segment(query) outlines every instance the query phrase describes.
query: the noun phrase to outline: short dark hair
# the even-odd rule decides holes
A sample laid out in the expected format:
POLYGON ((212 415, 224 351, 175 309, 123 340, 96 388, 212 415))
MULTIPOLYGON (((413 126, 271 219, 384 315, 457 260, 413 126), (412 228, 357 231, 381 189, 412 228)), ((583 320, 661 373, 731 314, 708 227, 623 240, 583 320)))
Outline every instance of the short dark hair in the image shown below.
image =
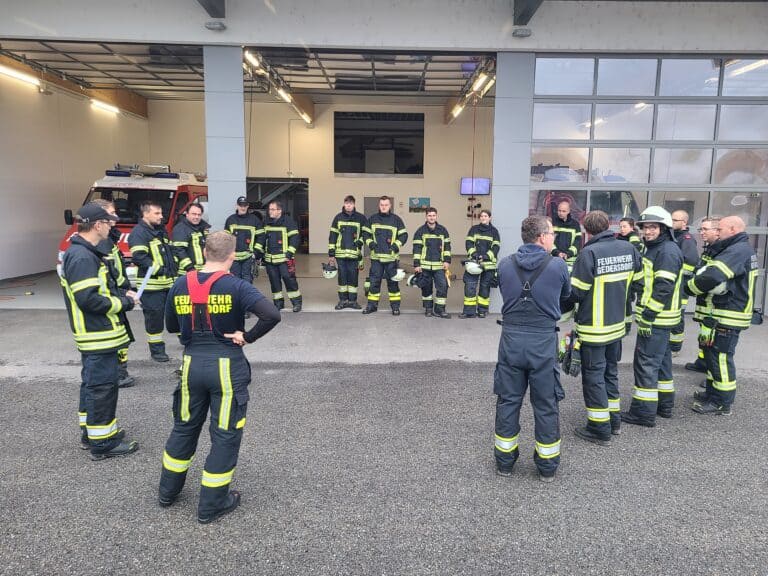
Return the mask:
POLYGON ((141 210, 142 215, 147 214, 150 210, 150 209, 154 207, 163 209, 162 208, 162 207, 159 203, 149 200, 151 201, 146 201, 142 203, 140 208, 141 210))
POLYGON ((271 201, 270 201, 268 206, 275 205, 278 209, 283 210, 283 205, 281 201, 279 200, 273 200, 271 201))
POLYGON ((349 202, 355 203, 356 201, 354 196, 352 195, 348 195, 346 196, 345 196, 343 201, 344 203, 349 202))
POLYGON ((379 197, 379 201, 383 201, 385 200, 390 202, 391 204, 391 199, 390 197, 386 195, 383 195, 379 197))
POLYGON ((235 236, 228 232, 220 230, 212 233, 206 237, 205 250, 206 260, 213 262, 224 262, 235 250, 236 240, 235 236))
POLYGON ((490 217, 492 216, 492 214, 490 210, 486 209, 482 209, 480 212, 481 215, 485 213, 486 214, 490 217))
POLYGON ((543 234, 549 231, 550 222, 546 217, 539 215, 533 215, 535 216, 530 216, 523 220, 521 228, 521 235, 523 243, 534 243, 543 234))
POLYGON ((196 202, 192 202, 187 208, 187 213, 192 208, 199 208, 201 212, 201 214, 204 213, 204 208, 202 204, 196 202))
POLYGON ((635 221, 633 218, 629 217, 625 217, 620 219, 620 222, 627 222, 633 229, 635 226, 635 221))
POLYGON ((584 227, 588 234, 593 235, 606 231, 609 227, 610 223, 608 215, 604 211, 598 210, 588 212, 584 220, 584 227))
POLYGON ((436 208, 431 206, 427 208, 425 212, 428 214, 430 213, 434 213, 437 214, 438 212, 436 208))

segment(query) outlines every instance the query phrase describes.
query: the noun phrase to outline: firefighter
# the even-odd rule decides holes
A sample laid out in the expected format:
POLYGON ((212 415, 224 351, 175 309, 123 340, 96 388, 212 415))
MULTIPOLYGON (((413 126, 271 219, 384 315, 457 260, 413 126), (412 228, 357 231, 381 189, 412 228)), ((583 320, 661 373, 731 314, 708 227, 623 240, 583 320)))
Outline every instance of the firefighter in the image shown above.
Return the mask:
MULTIPOLYGON (((690 231, 688 226, 689 216, 687 212, 683 210, 677 210, 672 213, 672 219, 674 227, 675 240, 683 255, 683 285, 693 276, 694 270, 699 261, 698 246, 690 231)), ((681 350, 684 339, 684 315, 688 300, 687 295, 683 292, 681 298, 681 314, 680 321, 677 326, 673 327, 670 337, 670 347, 674 356, 677 356, 681 350)))
POLYGON ((521 233, 524 244, 517 253, 500 260, 498 269, 499 285, 503 301, 502 308, 503 324, 494 379, 494 392, 497 396, 494 449, 497 475, 509 476, 519 455, 518 438, 520 430, 519 420, 521 406, 529 384, 535 424, 535 447, 534 460, 539 472, 539 478, 545 482, 553 482, 560 458, 560 438, 558 401, 556 395, 557 322, 561 316, 561 302, 570 297, 570 285, 566 262, 551 256, 554 234, 551 222, 543 216, 530 216, 523 221, 521 233))
POLYGON ((630 410, 621 413, 622 422, 653 428, 657 415, 666 418, 671 418, 674 404, 674 388, 669 340, 671 329, 679 323, 683 255, 672 237, 672 218, 668 211, 658 206, 651 206, 642 213, 638 221, 643 233, 646 251, 643 257, 643 269, 637 283, 642 285, 640 299, 636 306, 635 315, 637 327, 637 337, 633 363, 635 382, 630 410))
POLYGON ((363 231, 368 223, 364 215, 356 211, 354 196, 349 195, 344 198, 342 211, 335 216, 330 228, 328 249, 329 263, 338 267, 338 292, 339 302, 335 305, 335 310, 350 308, 358 310, 362 308, 357 300, 360 265, 362 261, 363 231))
POLYGON ((711 306, 707 314, 701 319, 701 335, 707 372, 706 390, 695 392, 694 411, 701 414, 730 415, 735 396, 737 383, 734 356, 740 333, 749 328, 753 314, 754 288, 758 272, 757 258, 746 233, 744 220, 737 216, 727 216, 718 221, 719 240, 710 247, 710 259, 704 268, 689 280, 685 286, 686 293, 693 296, 709 294, 711 306))
POLYGON ((116 412, 118 393, 118 351, 127 346, 131 339, 121 318, 138 303, 136 293, 131 290, 121 293, 105 261, 106 254, 99 250, 118 218, 93 201, 82 206, 78 212, 78 234, 72 237, 71 244, 62 258, 61 284, 71 328, 82 362, 79 420, 81 431, 81 443, 90 449, 92 460, 98 460, 130 454, 138 450, 138 442, 124 440, 125 432, 117 425, 116 412))
POLYGON ((625 217, 620 219, 619 226, 619 231, 616 235, 617 239, 630 242, 641 254, 645 251, 645 247, 642 240, 636 231, 635 226, 635 220, 630 217, 625 217))
POLYGON ((371 265, 369 276, 370 282, 367 305, 362 314, 368 314, 375 313, 378 309, 382 279, 386 279, 388 290, 388 295, 392 314, 396 316, 400 315, 401 294, 397 278, 399 254, 402 247, 407 241, 408 234, 401 218, 391 212, 392 202, 388 196, 380 196, 378 206, 378 212, 368 219, 368 225, 364 230, 364 239, 366 246, 370 249, 371 265))
POLYGON ((467 257, 478 263, 482 270, 479 275, 464 273, 464 299, 463 310, 460 318, 486 317, 490 304, 490 288, 496 272, 500 242, 500 236, 498 231, 491 223, 491 212, 484 208, 480 213, 480 223, 473 226, 469 229, 465 241, 467 257))
POLYGON ((582 387, 587 416, 586 426, 575 429, 576 435, 588 441, 605 446, 610 445, 611 435, 620 434, 620 399, 618 377, 618 365, 622 352, 622 339, 626 333, 625 316, 625 304, 628 300, 635 273, 639 273, 642 268, 641 255, 631 244, 617 240, 609 226, 609 216, 603 211, 592 211, 584 218, 584 229, 591 237, 577 256, 571 277, 572 299, 578 306, 575 316, 575 328, 580 344, 582 387))
POLYGON ((557 207, 557 215, 553 220, 553 224, 555 235, 555 242, 551 252, 553 256, 562 258, 569 266, 572 266, 581 246, 581 225, 571 216, 571 205, 569 201, 560 201, 557 207))
POLYGON ((180 275, 195 269, 200 270, 204 263, 203 249, 205 244, 205 239, 209 232, 210 226, 202 217, 204 209, 202 205, 193 202, 188 208, 184 218, 174 226, 172 236, 173 251, 177 261, 178 271, 180 275))
POLYGON ((422 273, 427 280, 422 288, 422 304, 425 310, 425 316, 432 316, 445 319, 450 319, 451 315, 445 311, 446 306, 448 287, 448 277, 451 259, 451 244, 449 232, 446 228, 437 222, 438 210, 433 207, 428 207, 425 214, 426 221, 415 233, 413 239, 413 265, 415 274, 422 273))
POLYGON ((228 217, 225 223, 225 229, 236 237, 236 258, 231 270, 233 275, 252 284, 254 276, 254 260, 258 261, 262 257, 263 247, 258 243, 263 233, 263 224, 261 218, 256 214, 248 213, 249 203, 245 196, 239 196, 236 202, 236 212, 228 217))
POLYGON ((283 207, 281 201, 271 201, 268 207, 269 216, 266 221, 264 229, 263 241, 258 244, 263 247, 264 259, 271 288, 273 301, 276 307, 281 311, 284 307, 284 299, 282 289, 284 282, 287 296, 291 301, 293 313, 299 313, 302 308, 302 297, 296 277, 295 264, 295 256, 300 244, 300 238, 297 226, 292 218, 283 214, 283 207))
MULTIPOLYGON (((705 316, 709 316, 711 308, 711 294, 704 293, 696 296, 696 305, 694 313, 693 320, 699 324, 698 351, 696 360, 685 364, 685 369, 696 372, 706 373, 707 371, 704 359, 704 351, 701 341, 701 331, 702 327, 701 322, 705 316)), ((719 217, 707 217, 702 220, 698 230, 704 246, 699 262, 694 273, 697 273, 703 269, 711 259, 711 253, 713 245, 719 238, 719 230, 718 232, 719 221, 719 217)))
POLYGON ((142 283, 150 267, 153 269, 141 299, 147 337, 151 358, 158 362, 166 362, 170 360, 166 353, 163 338, 165 300, 177 274, 177 269, 170 242, 163 224, 162 207, 151 201, 141 205, 142 218, 129 235, 128 240, 133 262, 138 268, 137 282, 142 283))
POLYGON ((198 509, 198 522, 209 523, 239 506, 240 493, 230 488, 238 458, 249 397, 248 386, 251 380, 251 367, 241 347, 262 337, 280 322, 280 315, 272 303, 249 283, 227 272, 235 260, 236 239, 227 232, 218 230, 208 237, 204 251, 206 262, 200 271, 194 270, 179 278, 170 291, 165 313, 169 332, 179 333, 184 349, 182 380, 172 397, 173 428, 163 452, 158 503, 163 507, 172 506, 184 486, 188 470, 196 451, 199 435, 210 411, 211 448, 204 465, 198 509), (247 332, 244 327, 244 314, 248 309, 258 317, 257 323, 247 332))
MULTIPOLYGON (((104 259, 121 295, 127 293, 132 287, 125 271, 125 263, 119 245, 121 234, 114 221, 110 229, 109 238, 99 243, 98 250, 106 255, 104 259)), ((125 388, 135 385, 135 378, 130 375, 127 368, 128 356, 128 344, 126 346, 118 350, 118 388, 125 388)), ((110 214, 117 217, 115 206, 111 201, 99 198, 92 201, 106 210, 110 214)), ((135 340, 126 314, 122 313, 121 318, 129 337, 131 343, 135 340)))

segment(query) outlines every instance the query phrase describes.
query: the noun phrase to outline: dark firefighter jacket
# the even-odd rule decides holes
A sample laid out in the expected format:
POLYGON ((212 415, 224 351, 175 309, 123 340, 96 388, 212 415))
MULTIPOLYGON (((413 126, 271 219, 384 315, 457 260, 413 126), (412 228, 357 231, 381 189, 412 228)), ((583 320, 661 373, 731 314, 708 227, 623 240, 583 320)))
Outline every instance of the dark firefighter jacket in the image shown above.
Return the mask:
POLYGON ((173 229, 172 234, 172 239, 173 251, 177 261, 179 273, 202 268, 204 261, 203 249, 205 246, 205 237, 209 234, 210 225, 205 220, 201 220, 198 225, 194 225, 185 217, 179 221, 173 229))
POLYGON ((696 241, 691 234, 688 228, 676 232, 675 236, 675 240, 683 255, 683 270, 686 281, 692 275, 699 260, 698 247, 696 241))
POLYGON ((552 256, 557 256, 561 252, 566 253, 568 261, 572 262, 575 258, 581 246, 581 228, 579 223, 569 214, 566 220, 562 220, 557 215, 553 219, 553 229, 555 233, 555 243, 552 252, 552 256))
POLYGON ((140 220, 128 237, 128 242, 133 262, 138 268, 137 283, 141 284, 150 266, 155 267, 145 289, 147 291, 167 290, 171 287, 177 274, 177 269, 171 246, 165 228, 162 224, 155 227, 149 225, 144 220, 140 220))
POLYGON ((364 231, 364 240, 371 253, 371 259, 383 262, 393 262, 398 259, 400 250, 407 241, 408 235, 403 222, 400 217, 390 212, 386 214, 378 212, 369 218, 368 224, 364 231))
POLYGON ((670 237, 667 230, 663 230, 656 240, 645 243, 646 251, 643 257, 643 268, 641 274, 636 276, 636 283, 635 290, 641 295, 635 309, 636 319, 641 317, 655 326, 670 328, 679 323, 681 314, 680 303, 682 275, 682 255, 677 245, 670 237))
POLYGON ((254 253, 259 253, 263 252, 263 246, 259 245, 260 238, 263 233, 263 226, 262 221, 258 215, 247 213, 242 216, 236 213, 229 216, 225 223, 225 229, 231 233, 236 237, 235 257, 237 261, 245 260, 253 256, 254 253))
POLYGON ((292 218, 284 214, 276 219, 268 218, 264 227, 263 241, 264 257, 266 263, 273 264, 279 264, 294 258, 297 251, 300 245, 300 235, 296 224, 292 218))
POLYGON ((481 264, 484 270, 491 270, 496 269, 498 261, 498 255, 500 247, 500 236, 498 230, 491 224, 486 225, 482 224, 476 224, 469 229, 465 241, 466 252, 468 257, 482 256, 481 264))
POLYGON ((430 228, 426 223, 418 228, 413 238, 413 267, 421 267, 428 270, 438 270, 443 268, 443 263, 451 263, 451 243, 449 233, 445 227, 438 223, 435 223, 435 228, 430 228))
POLYGON ((331 225, 329 236, 328 251, 328 256, 343 259, 353 259, 357 260, 362 257, 363 237, 363 231, 367 224, 365 216, 354 209, 350 214, 343 210, 336 215, 331 225))

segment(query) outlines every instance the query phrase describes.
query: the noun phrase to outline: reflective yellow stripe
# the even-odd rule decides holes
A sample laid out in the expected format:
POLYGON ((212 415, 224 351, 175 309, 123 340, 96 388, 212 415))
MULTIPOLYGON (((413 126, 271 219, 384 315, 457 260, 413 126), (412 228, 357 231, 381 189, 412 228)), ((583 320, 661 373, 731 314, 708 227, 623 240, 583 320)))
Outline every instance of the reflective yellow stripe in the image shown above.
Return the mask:
POLYGON ((616 412, 620 411, 620 399, 618 398, 614 399, 610 398, 608 400, 608 408, 609 412, 616 412))
POLYGON ((716 268, 724 273, 728 279, 732 279, 734 276, 734 272, 723 262, 719 260, 711 260, 706 266, 716 268))
POLYGON ((509 438, 505 437, 495 434, 495 448, 500 451, 505 453, 509 453, 517 449, 518 449, 518 440, 519 434, 509 438))
POLYGON ((193 456, 186 460, 173 458, 164 450, 162 462, 164 468, 172 472, 179 473, 186 472, 189 468, 195 456, 193 456))
POLYGON ((201 484, 206 487, 215 488, 225 486, 231 483, 234 474, 235 468, 225 473, 213 473, 203 470, 201 484))
POLYGON ((661 278, 669 280, 673 282, 677 280, 678 275, 672 272, 665 270, 658 270, 654 272, 654 278, 661 278))
POLYGON ((560 455, 560 440, 558 440, 551 444, 543 444, 536 441, 536 451, 540 458, 547 459, 556 457, 560 455))
POLYGON ((87 425, 87 432, 89 440, 105 440, 115 435, 118 431, 117 420, 113 419, 108 425, 87 425))
POLYGON ((74 293, 90 287, 100 287, 99 279, 96 277, 91 277, 71 284, 70 287, 71 291, 74 293))
POLYGON ((718 364, 720 375, 720 379, 713 379, 713 388, 723 391, 730 391, 736 389, 736 381, 730 379, 727 361, 727 354, 723 353, 718 353, 718 364))
POLYGON ((591 287, 592 285, 572 276, 571 281, 572 286, 573 286, 582 290, 588 291, 591 287))
POLYGON ((221 401, 218 418, 218 429, 228 430, 233 397, 230 370, 230 358, 219 358, 219 375, 221 390, 221 401))
POLYGON ((586 407, 588 420, 595 422, 608 422, 610 419, 609 410, 606 408, 594 408, 586 407))
POLYGON ((190 409, 189 407, 190 399, 189 387, 188 383, 189 369, 191 361, 191 356, 183 355, 182 375, 180 393, 180 417, 182 421, 187 422, 190 418, 190 409))
POLYGON ((671 393, 675 391, 674 384, 673 380, 660 380, 657 384, 659 394, 660 393, 671 393))
POLYGON ((634 387, 632 397, 637 400, 642 401, 654 402, 658 401, 658 389, 648 389, 644 388, 634 387))

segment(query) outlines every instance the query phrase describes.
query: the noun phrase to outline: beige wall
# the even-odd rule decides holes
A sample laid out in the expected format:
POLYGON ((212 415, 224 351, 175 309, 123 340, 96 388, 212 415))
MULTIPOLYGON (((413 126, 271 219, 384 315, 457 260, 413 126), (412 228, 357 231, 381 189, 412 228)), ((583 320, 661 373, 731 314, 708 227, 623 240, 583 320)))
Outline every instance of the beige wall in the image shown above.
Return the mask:
MULTIPOLYGON (((474 137, 474 176, 491 177, 493 108, 487 107, 466 111, 450 126, 443 125, 443 107, 362 105, 317 105, 315 128, 308 129, 287 105, 280 103, 257 103, 246 106, 246 134, 252 134, 245 144, 250 147, 248 175, 256 177, 292 177, 309 179, 310 252, 326 252, 328 227, 333 217, 340 210, 343 196, 354 194, 361 210, 364 196, 392 195, 396 200, 395 212, 404 219, 410 235, 424 222, 423 213, 408 213, 407 202, 410 197, 428 197, 439 210, 439 219, 453 235, 456 253, 463 253, 463 238, 471 223, 466 217, 467 200, 459 196, 459 178, 472 175, 474 137), (381 177, 356 178, 336 176, 333 171, 333 114, 334 110, 353 111, 374 111, 423 112, 425 116, 425 155, 424 176, 419 178, 381 177)), ((204 131, 204 106, 202 102, 150 101, 150 149, 153 162, 169 162, 177 169, 205 170, 204 131)), ((490 199, 484 199, 483 207, 490 207, 490 199)), ((410 252, 410 242, 404 251, 410 252)))
POLYGON ((116 162, 147 162, 149 154, 149 130, 147 120, 125 115, 115 115, 92 108, 87 100, 79 96, 57 91, 50 95, 42 95, 34 87, 3 76, 0 80, 0 201, 4 223, 0 228, 0 243, 3 247, 3 255, 0 259, 0 279, 36 273, 55 268, 58 246, 66 228, 63 219, 63 209, 68 208, 77 209, 81 204, 91 184, 116 162))

